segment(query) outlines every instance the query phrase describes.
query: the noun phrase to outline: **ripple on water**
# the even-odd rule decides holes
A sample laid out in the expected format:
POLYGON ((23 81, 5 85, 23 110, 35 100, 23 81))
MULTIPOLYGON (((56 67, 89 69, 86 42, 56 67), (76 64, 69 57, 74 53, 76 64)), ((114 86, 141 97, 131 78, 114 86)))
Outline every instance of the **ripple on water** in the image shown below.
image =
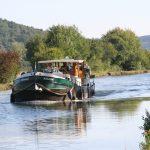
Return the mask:
POLYGON ((150 77, 149 73, 143 75, 139 75, 115 77, 106 77, 95 79, 96 85, 96 94, 93 100, 93 103, 87 104, 68 105, 62 106, 55 105, 47 106, 36 106, 10 104, 10 95, 11 91, 0 92, 0 149, 9 150, 13 149, 18 150, 32 149, 33 150, 41 149, 62 150, 75 149, 81 150, 85 149, 90 150, 92 149, 97 150, 101 149, 104 150, 139 149, 139 143, 143 141, 142 131, 138 128, 143 124, 142 115, 144 115, 146 109, 150 110, 150 103, 149 98, 145 101, 144 97, 150 97, 150 77), (139 99, 135 97, 142 97, 139 99), (95 98, 98 101, 94 101, 95 98))

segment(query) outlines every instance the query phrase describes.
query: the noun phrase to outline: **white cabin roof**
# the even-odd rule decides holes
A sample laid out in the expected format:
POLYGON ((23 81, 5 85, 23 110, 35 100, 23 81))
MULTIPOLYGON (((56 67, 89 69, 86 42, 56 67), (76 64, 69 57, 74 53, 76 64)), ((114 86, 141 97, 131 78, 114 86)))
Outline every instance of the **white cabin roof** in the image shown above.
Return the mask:
POLYGON ((42 61, 38 61, 39 65, 40 64, 44 63, 42 64, 47 63, 56 63, 54 62, 61 63, 65 63, 63 62, 70 63, 83 63, 84 61, 85 60, 81 60, 67 59, 61 59, 57 60, 50 60, 42 61))

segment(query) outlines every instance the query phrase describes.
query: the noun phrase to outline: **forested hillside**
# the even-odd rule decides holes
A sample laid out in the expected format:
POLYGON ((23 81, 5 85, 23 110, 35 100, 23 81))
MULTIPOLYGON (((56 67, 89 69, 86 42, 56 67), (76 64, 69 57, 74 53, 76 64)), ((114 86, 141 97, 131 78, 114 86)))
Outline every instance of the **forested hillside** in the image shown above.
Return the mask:
POLYGON ((147 37, 142 37, 139 39, 135 34, 135 33, 130 30, 125 30, 118 28, 109 31, 100 38, 98 39, 89 39, 85 37, 79 32, 78 28, 74 26, 70 26, 60 25, 50 27, 47 31, 36 29, 5 20, 0 19, 0 50, 12 50, 16 52, 20 57, 21 63, 22 68, 28 66, 28 60, 33 65, 35 61, 47 59, 58 59, 68 57, 72 59, 82 59, 86 60, 94 71, 107 71, 130 70, 137 70, 150 69, 150 52, 143 48, 146 44, 148 46, 149 40, 147 40, 147 37), (144 43, 141 45, 141 41, 144 43))
MULTIPOLYGON (((44 31, 39 29, 36 29, 32 27, 30 27, 23 25, 15 23, 15 22, 4 20, 0 18, 0 49, 6 49, 8 50, 12 48, 13 43, 20 43, 25 44, 27 40, 31 38, 33 36, 37 34, 44 34, 44 31)), ((148 36, 143 36, 139 37, 140 41, 141 41, 141 46, 146 49, 150 50, 150 35, 146 35, 148 36)))
POLYGON ((12 48, 13 43, 22 43, 22 44, 26 43, 27 40, 33 36, 37 34, 43 34, 43 31, 38 29, 36 29, 32 27, 30 27, 23 25, 18 24, 11 21, 7 21, 7 20, 0 19, 0 49, 6 49, 8 50, 12 48))
POLYGON ((148 36, 143 36, 139 37, 139 38, 141 42, 142 47, 146 49, 150 50, 150 35, 146 35, 148 36))

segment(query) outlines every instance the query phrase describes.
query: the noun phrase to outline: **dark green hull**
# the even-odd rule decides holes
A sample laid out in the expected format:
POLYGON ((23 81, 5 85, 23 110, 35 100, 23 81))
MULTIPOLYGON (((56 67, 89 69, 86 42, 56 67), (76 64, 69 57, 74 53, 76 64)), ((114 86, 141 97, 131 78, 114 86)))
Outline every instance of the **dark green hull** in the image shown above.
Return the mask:
POLYGON ((58 78, 54 78, 46 76, 42 76, 30 75, 31 76, 26 76, 16 79, 13 85, 11 98, 11 102, 21 102, 40 101, 63 101, 66 97, 68 93, 73 86, 73 83, 70 81, 66 79, 58 78))

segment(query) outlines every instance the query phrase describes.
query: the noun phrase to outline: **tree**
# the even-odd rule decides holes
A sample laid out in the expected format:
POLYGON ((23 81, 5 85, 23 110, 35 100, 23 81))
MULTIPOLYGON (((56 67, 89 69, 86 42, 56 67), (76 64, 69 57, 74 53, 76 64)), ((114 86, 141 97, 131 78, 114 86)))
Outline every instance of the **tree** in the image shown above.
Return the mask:
POLYGON ((34 57, 36 61, 45 59, 47 60, 50 59, 48 60, 53 59, 60 59, 64 58, 64 53, 61 49, 57 48, 50 48, 46 47, 43 51, 39 51, 35 52, 34 57))
POLYGON ((89 38, 89 48, 88 55, 86 59, 89 65, 91 66, 92 70, 96 71, 99 70, 104 70, 104 66, 102 60, 102 52, 103 54, 102 44, 100 40, 98 39, 92 39, 90 40, 89 38))
POLYGON ((31 27, 29 27, 15 23, 14 22, 1 19, 0 20, 0 48, 3 49, 7 50, 11 49, 12 43, 16 42, 20 43, 24 43, 24 45, 26 41, 30 38, 36 35, 36 34, 40 34, 41 36, 45 34, 45 32, 44 31, 39 29, 35 29, 31 27))
POLYGON ((26 53, 27 49, 25 47, 23 43, 15 42, 13 42, 11 46, 11 49, 18 53, 19 56, 21 60, 22 61, 26 59, 26 53))
POLYGON ((45 41, 42 37, 38 36, 35 36, 35 37, 29 40, 26 44, 27 51, 26 55, 28 60, 31 62, 33 68, 34 66, 34 64, 36 61, 48 59, 57 59, 64 58, 64 51, 62 49, 54 47, 47 47, 47 45, 43 42, 45 41))
POLYGON ((74 26, 67 26, 60 25, 56 26, 53 26, 49 29, 46 41, 47 46, 50 47, 56 47, 62 49, 64 51, 64 55, 67 56, 69 56, 69 58, 79 58, 81 55, 81 53, 85 55, 85 58, 88 50, 88 46, 86 46, 87 42, 83 36, 79 33, 78 29, 74 26))
POLYGON ((27 53, 27 58, 33 65, 35 61, 46 59, 56 59, 63 58, 67 56, 74 59, 82 59, 86 60, 94 71, 105 70, 103 71, 130 70, 145 69, 149 69, 150 59, 150 53, 147 51, 141 48, 139 39, 136 37, 135 33, 129 30, 125 30, 118 28, 116 28, 108 32, 100 39, 88 39, 82 36, 81 34, 75 26, 68 26, 59 25, 53 26, 46 32, 48 33, 44 36, 37 36, 33 37, 26 43, 27 53))
POLYGON ((141 64, 141 61, 139 57, 138 56, 140 49, 141 51, 140 43, 139 39, 136 37, 135 33, 129 30, 123 30, 119 28, 115 28, 107 33, 107 34, 102 37, 102 41, 107 44, 112 44, 117 52, 115 58, 112 59, 113 64, 117 64, 121 68, 124 70, 132 70, 139 69, 139 64, 141 64))
POLYGON ((43 37, 41 37, 37 35, 36 36, 30 39, 26 44, 27 51, 26 53, 27 61, 28 59, 31 63, 32 67, 34 67, 34 63, 39 60, 41 60, 41 58, 39 58, 40 53, 41 53, 45 52, 47 48, 42 38, 43 37))
POLYGON ((0 83, 7 83, 12 82, 15 78, 19 70, 20 64, 19 66, 20 62, 19 56, 16 52, 10 51, 6 52, 4 51, 0 51, 0 74, 1 72, 0 79, 0 83))
POLYGON ((70 58, 79 59, 86 59, 89 54, 89 44, 88 40, 81 36, 81 35, 78 31, 78 29, 74 26, 61 26, 57 25, 59 26, 54 26, 48 31, 47 36, 44 37, 44 38, 40 36, 36 36, 32 38, 26 43, 27 53, 26 52, 27 59, 31 61, 32 65, 33 65, 35 61, 45 59, 56 59, 63 58, 67 56, 70 58))

